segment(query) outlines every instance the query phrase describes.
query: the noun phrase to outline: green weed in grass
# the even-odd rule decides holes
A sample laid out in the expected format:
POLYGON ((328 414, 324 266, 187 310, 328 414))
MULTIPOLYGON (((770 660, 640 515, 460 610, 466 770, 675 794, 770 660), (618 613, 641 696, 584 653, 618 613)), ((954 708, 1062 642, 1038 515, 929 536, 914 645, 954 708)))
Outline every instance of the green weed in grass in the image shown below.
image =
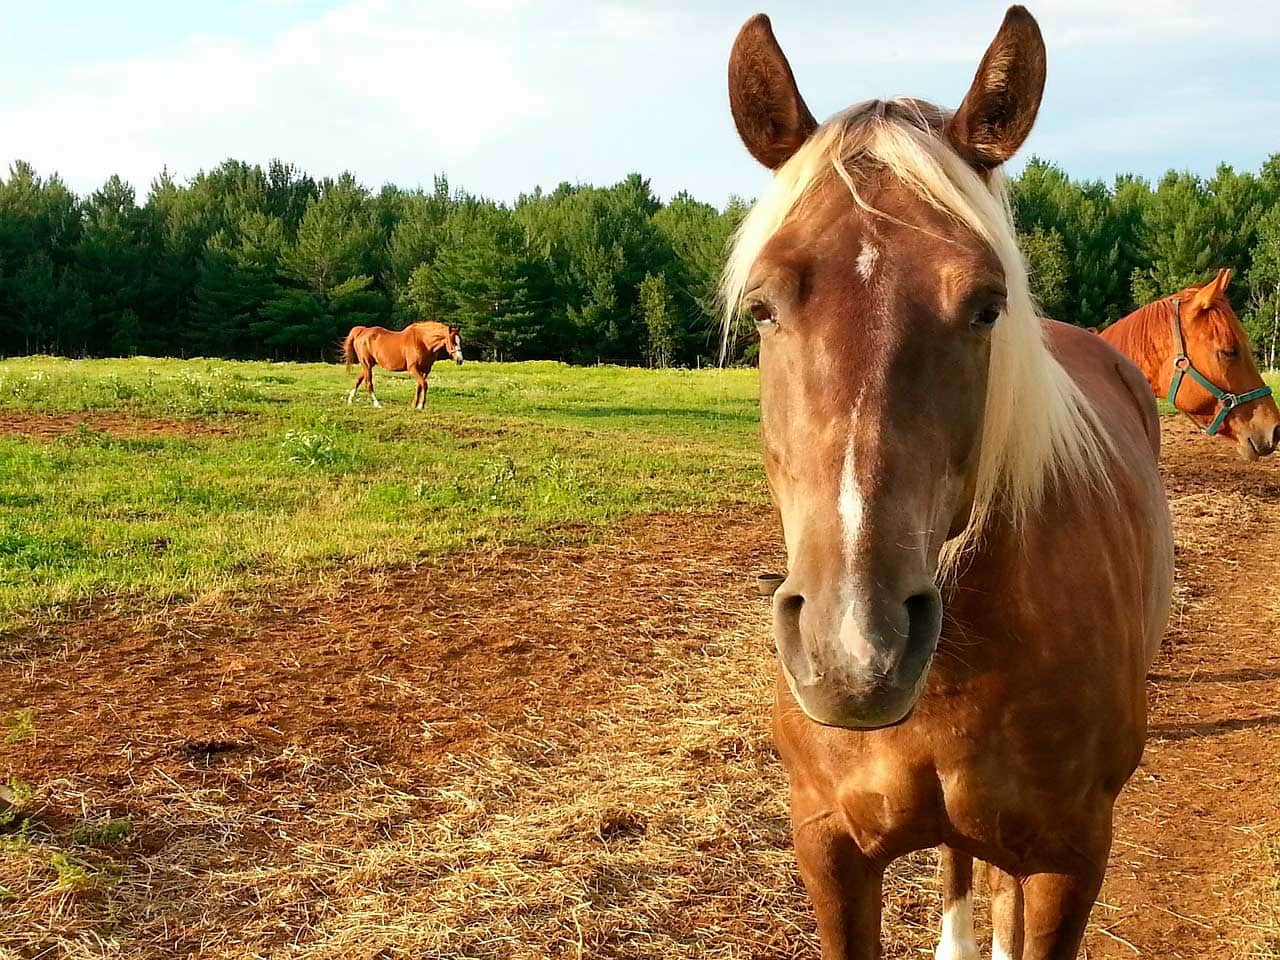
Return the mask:
POLYGON ((7 784, 0 784, 0 835, 7 835, 0 838, 6 843, 26 844, 30 829, 30 823, 25 814, 35 795, 34 788, 17 778, 10 778, 7 784))
POLYGON ((347 453, 339 449, 338 441, 332 434, 303 431, 289 431, 280 445, 289 462, 311 468, 318 467, 337 467, 347 465, 351 459, 347 453))
POLYGON ((85 821, 76 826, 72 832, 71 838, 74 843, 83 846, 103 847, 122 842, 132 833, 132 822, 126 818, 110 818, 105 820, 85 821))
POLYGON ((4 719, 5 734, 4 743, 12 744, 34 739, 35 733, 35 711, 28 708, 17 712, 4 719))
POLYGON ((56 878, 54 889, 59 892, 74 892, 91 888, 97 884, 95 874, 88 865, 75 859, 64 851, 54 851, 49 858, 49 866, 54 871, 56 878))

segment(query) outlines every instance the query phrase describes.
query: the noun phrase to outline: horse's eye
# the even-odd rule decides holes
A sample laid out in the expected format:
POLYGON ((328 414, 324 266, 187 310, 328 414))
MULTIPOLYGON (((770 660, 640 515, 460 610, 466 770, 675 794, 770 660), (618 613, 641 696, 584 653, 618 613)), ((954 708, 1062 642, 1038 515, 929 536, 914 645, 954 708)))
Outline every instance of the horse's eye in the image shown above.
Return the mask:
POLYGON ((971 328, 981 332, 988 331, 994 326, 1002 311, 1001 304, 992 303, 984 306, 976 311, 971 321, 971 328))
POLYGON ((746 308, 757 327, 768 327, 776 325, 777 321, 772 307, 765 301, 748 301, 746 308))
POLYGON ((1239 357, 1239 349, 1236 345, 1219 351, 1219 356, 1225 360, 1233 360, 1239 357))

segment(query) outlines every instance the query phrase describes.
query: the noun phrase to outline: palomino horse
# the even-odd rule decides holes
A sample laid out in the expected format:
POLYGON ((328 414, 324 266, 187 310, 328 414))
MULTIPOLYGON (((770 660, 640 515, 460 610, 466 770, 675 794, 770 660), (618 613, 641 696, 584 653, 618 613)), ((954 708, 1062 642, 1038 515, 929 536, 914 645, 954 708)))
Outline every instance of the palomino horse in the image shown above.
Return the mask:
POLYGON ((1222 268, 1211 283, 1185 290, 1142 307, 1102 331, 1101 336, 1136 363, 1157 396, 1164 397, 1209 435, 1218 435, 1235 442, 1242 457, 1251 461, 1271 453, 1280 443, 1280 410, 1258 371, 1249 341, 1224 293, 1233 272, 1222 268))
POLYGON ((348 371, 357 359, 361 366, 361 372, 348 396, 348 404, 352 403, 361 383, 365 384, 375 408, 380 406, 373 389, 373 369, 376 365, 395 372, 409 370, 417 381, 414 402, 415 409, 425 409, 430 371, 435 361, 446 356, 453 358, 459 366, 464 360, 459 328, 432 321, 413 323, 401 331, 391 331, 382 327, 355 326, 343 341, 342 349, 348 371))
POLYGON ((942 845, 946 895, 940 958, 976 958, 969 880, 974 857, 991 864, 997 957, 1068 958, 1076 954, 1108 860, 1114 801, 1142 755, 1146 729, 1145 675, 1167 624, 1172 578, 1172 535, 1157 463, 1159 432, 1154 402, 1140 372, 1110 345, 1081 329, 1037 319, 999 168, 1028 136, 1040 104, 1046 56, 1038 25, 1023 7, 1009 11, 957 113, 909 99, 863 103, 817 125, 763 14, 748 21, 736 39, 729 67, 729 94, 736 126, 748 150, 775 174, 738 233, 722 288, 731 317, 748 310, 760 331, 761 432, 766 473, 783 526, 789 572, 773 599, 773 635, 779 657, 773 731, 789 777, 795 848, 827 959, 879 958, 882 874, 888 862, 910 851, 942 845))

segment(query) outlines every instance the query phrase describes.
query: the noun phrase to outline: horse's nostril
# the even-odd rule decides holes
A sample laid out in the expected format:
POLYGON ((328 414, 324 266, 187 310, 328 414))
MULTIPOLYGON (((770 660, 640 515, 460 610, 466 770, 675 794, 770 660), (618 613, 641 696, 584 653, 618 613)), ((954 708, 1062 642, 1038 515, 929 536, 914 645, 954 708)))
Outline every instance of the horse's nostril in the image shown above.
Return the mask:
POLYGON ((781 635, 792 635, 798 632, 801 612, 804 605, 804 598, 802 594, 790 592, 785 593, 779 588, 774 598, 774 621, 781 635))
POLYGON ((1280 447, 1280 424, 1277 424, 1273 430, 1271 447, 1273 450, 1280 447))
POLYGON ((908 623, 907 651, 909 656, 914 652, 925 652, 931 654, 938 640, 941 629, 941 600, 936 588, 931 588, 906 598, 905 605, 908 623))

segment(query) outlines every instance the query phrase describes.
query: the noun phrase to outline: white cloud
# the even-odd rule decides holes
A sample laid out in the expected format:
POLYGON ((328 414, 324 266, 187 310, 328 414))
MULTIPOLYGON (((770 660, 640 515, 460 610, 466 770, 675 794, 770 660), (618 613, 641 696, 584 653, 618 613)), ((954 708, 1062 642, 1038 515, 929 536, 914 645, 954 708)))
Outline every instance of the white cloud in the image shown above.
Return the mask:
MULTIPOLYGON (((351 0, 331 12, 277 34, 260 45, 218 35, 193 36, 169 55, 87 64, 56 79, 55 85, 15 106, 0 106, 0 127, 21 155, 43 170, 58 169, 77 187, 88 187, 116 170, 142 188, 164 163, 187 176, 230 155, 262 159, 277 153, 316 171, 332 173, 346 167, 388 167, 378 159, 393 153, 421 158, 424 177, 470 154, 516 126, 536 123, 548 110, 547 96, 520 71, 519 33, 464 24, 443 4, 426 5, 375 0, 351 0)), ((509 16, 517 5, 492 2, 471 9, 472 19, 509 16)))
MULTIPOLYGON (((277 155, 321 176, 351 169, 369 185, 390 181, 409 186, 446 171, 457 184, 506 199, 534 185, 581 179, 603 182, 643 170, 664 195, 684 187, 715 201, 758 191, 765 177, 739 146, 726 108, 725 65, 733 35, 751 8, 726 2, 689 4, 668 0, 348 0, 319 15, 292 0, 259 0, 284 6, 295 23, 268 36, 245 37, 214 17, 209 33, 188 36, 159 54, 108 53, 98 61, 20 74, 29 83, 0 85, 0 164, 20 156, 45 173, 57 169, 81 192, 118 171, 142 190, 163 166, 184 177, 231 156, 258 162, 277 155)), ((1144 157, 1147 173, 1161 164, 1201 166, 1246 155, 1229 145, 1263 140, 1259 124, 1233 119, 1216 124, 1224 144, 1161 134, 1161 121, 1258 96, 1249 86, 1262 83, 1265 53, 1280 35, 1280 9, 1270 0, 1038 0, 1033 6, 1049 45, 1051 81, 1032 148, 1075 169, 1129 168, 1127 157, 1144 157), (1203 85, 1179 100, 1178 83, 1203 85)), ((959 4, 930 0, 895 8, 809 3, 775 6, 774 25, 812 108, 821 116, 868 96, 916 95, 955 105, 1003 15, 1007 0, 959 4)))

